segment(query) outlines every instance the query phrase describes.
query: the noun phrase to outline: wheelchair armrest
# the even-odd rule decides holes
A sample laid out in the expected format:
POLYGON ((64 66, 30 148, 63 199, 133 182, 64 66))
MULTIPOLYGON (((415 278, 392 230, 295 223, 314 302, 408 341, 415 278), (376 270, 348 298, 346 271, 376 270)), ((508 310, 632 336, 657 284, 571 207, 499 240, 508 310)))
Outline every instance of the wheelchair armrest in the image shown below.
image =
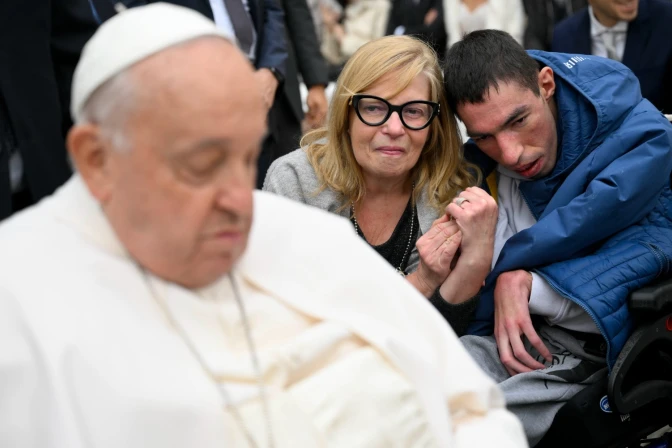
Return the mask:
POLYGON ((672 399, 672 316, 664 316, 653 323, 635 330, 620 353, 609 378, 608 391, 610 405, 623 415, 633 412, 654 401, 665 398, 672 399))
POLYGON ((646 312, 647 313, 655 313, 656 316, 660 316, 664 312, 672 309, 672 278, 665 280, 638 290, 631 293, 629 300, 629 309, 634 313, 646 312))
POLYGON ((632 313, 640 318, 637 327, 626 343, 617 360, 609 378, 608 391, 610 404, 621 414, 628 414, 654 401, 665 398, 672 399, 672 277, 639 290, 632 293, 629 299, 629 306, 632 313), (640 319, 647 315, 649 319, 640 319))

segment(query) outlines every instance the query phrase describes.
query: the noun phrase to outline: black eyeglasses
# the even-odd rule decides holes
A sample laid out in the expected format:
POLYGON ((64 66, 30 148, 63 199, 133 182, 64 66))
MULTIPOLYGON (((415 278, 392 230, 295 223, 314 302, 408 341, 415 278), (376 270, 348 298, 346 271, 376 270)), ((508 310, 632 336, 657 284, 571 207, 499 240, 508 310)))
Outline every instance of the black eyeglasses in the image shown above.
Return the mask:
POLYGON ((352 96, 350 103, 353 107, 359 119, 365 124, 371 126, 379 126, 385 123, 389 118, 393 112, 397 112, 403 125, 407 128, 413 130, 420 130, 426 128, 439 113, 441 107, 438 103, 427 101, 413 101, 405 103, 401 105, 393 105, 384 99, 377 96, 357 94, 352 96))

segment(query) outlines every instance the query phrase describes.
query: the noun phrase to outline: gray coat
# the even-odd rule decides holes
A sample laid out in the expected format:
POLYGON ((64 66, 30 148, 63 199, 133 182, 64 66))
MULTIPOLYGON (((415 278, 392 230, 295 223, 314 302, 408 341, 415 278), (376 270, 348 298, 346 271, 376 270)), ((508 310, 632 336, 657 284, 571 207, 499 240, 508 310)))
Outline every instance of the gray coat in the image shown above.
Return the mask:
MULTIPOLYGON (((343 199, 339 194, 328 188, 315 195, 319 189, 320 183, 314 170, 308 159, 305 149, 298 149, 274 161, 268 171, 262 189, 339 215, 350 219, 350 206, 338 211, 344 204, 343 199)), ((434 220, 438 219, 439 215, 436 210, 428 204, 427 191, 421 193, 416 205, 421 234, 426 233, 430 228, 434 220)), ((418 268, 419 260, 418 249, 414 246, 409 258, 407 272, 413 272, 418 268)))

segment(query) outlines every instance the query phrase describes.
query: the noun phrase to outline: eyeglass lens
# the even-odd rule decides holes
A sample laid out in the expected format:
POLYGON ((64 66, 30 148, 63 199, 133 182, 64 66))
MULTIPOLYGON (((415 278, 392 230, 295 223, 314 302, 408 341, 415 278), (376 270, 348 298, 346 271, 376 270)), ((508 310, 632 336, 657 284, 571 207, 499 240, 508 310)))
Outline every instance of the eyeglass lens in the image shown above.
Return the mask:
MULTIPOLYGON (((358 111, 363 121, 369 125, 379 125, 384 122, 389 112, 389 106, 386 102, 372 98, 360 98, 358 105, 358 111)), ((432 116, 433 110, 430 104, 410 102, 403 106, 401 117, 403 123, 410 127, 419 128, 427 124, 432 116)))

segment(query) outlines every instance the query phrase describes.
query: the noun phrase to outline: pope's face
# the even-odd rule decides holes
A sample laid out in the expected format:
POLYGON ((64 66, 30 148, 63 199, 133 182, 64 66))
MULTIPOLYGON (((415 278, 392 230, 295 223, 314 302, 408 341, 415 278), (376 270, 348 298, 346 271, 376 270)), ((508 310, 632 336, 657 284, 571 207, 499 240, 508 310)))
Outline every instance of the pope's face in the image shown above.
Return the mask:
POLYGON ((229 42, 213 39, 203 39, 160 53, 134 67, 131 72, 140 95, 128 126, 129 150, 110 151, 109 174, 111 185, 109 196, 103 201, 103 207, 118 236, 133 257, 143 266, 156 275, 190 288, 206 286, 230 271, 245 249, 251 224, 257 159, 265 128, 266 111, 259 88, 253 78, 253 68, 229 42))

